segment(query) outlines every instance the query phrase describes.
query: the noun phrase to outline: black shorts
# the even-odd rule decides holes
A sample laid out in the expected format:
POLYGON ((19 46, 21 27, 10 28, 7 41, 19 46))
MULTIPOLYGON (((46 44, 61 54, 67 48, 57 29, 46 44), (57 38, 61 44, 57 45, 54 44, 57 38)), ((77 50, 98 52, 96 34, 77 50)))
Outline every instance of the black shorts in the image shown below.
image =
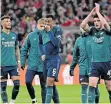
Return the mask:
POLYGON ((111 80, 111 61, 109 62, 92 62, 91 66, 91 70, 89 76, 92 77, 101 77, 101 75, 103 79, 106 80, 111 80))
POLYGON ((9 77, 14 76, 18 76, 17 66, 2 66, 1 69, 1 79, 8 79, 8 74, 11 76, 9 77))
POLYGON ((89 75, 79 75, 79 82, 81 83, 86 82, 84 83, 89 83, 89 75))

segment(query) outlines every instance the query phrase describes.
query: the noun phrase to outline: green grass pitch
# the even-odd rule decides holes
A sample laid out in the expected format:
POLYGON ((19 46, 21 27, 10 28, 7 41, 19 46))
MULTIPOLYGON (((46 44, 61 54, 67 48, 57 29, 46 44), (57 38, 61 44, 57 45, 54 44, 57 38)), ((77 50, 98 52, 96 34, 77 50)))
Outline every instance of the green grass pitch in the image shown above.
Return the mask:
MULTIPOLYGON (((80 94, 81 88, 80 90, 80 85, 58 85, 57 87, 59 92, 60 100, 61 104, 65 103, 70 104, 70 103, 74 104, 81 103, 80 96, 81 98, 80 94)), ((22 86, 21 85, 19 94, 16 100, 16 103, 14 104, 31 104, 31 100, 29 96, 25 86, 22 86)), ((108 94, 104 85, 99 85, 100 95, 100 103, 105 103, 103 104, 109 103, 108 94)), ((41 86, 34 86, 36 93, 36 97, 39 103, 40 104, 41 102, 40 87, 41 86)), ((11 97, 11 93, 12 87, 8 86, 7 89, 9 99, 9 101, 11 97)))

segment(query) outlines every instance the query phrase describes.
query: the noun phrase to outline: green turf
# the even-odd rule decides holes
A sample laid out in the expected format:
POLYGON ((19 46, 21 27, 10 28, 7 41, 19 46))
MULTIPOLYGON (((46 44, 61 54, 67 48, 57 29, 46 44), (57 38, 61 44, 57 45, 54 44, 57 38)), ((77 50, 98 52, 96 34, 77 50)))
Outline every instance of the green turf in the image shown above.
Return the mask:
MULTIPOLYGON (((72 103, 78 104, 76 103, 81 103, 80 98, 80 85, 58 85, 57 87, 59 92, 60 100, 61 103, 65 103, 70 104, 70 103, 74 104, 72 103)), ((25 86, 22 86, 21 85, 19 94, 16 100, 16 104, 31 104, 31 100, 29 96, 25 86)), ((100 85, 99 87, 101 96, 100 97, 100 103, 109 103, 108 96, 108 94, 106 90, 104 85, 100 85)), ((36 97, 41 104, 40 88, 40 86, 34 86, 36 93, 36 97)), ((7 87, 7 90, 9 99, 9 101, 11 97, 11 93, 12 87, 7 87)))

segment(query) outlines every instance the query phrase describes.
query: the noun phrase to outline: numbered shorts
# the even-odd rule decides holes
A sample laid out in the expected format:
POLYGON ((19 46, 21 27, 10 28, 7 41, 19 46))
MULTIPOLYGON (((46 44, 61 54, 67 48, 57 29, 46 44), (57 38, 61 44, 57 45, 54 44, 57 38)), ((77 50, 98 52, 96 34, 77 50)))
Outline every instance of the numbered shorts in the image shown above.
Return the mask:
POLYGON ((1 79, 8 79, 8 74, 11 76, 9 77, 14 76, 18 76, 17 66, 2 66, 1 69, 1 79))
POLYGON ((101 77, 101 75, 103 79, 106 80, 111 80, 111 62, 92 62, 91 66, 90 77, 101 77))
POLYGON ((58 81, 58 75, 60 68, 61 63, 61 59, 60 56, 56 56, 54 57, 53 57, 47 60, 46 61, 45 75, 48 77, 51 77, 55 79, 55 81, 58 81))

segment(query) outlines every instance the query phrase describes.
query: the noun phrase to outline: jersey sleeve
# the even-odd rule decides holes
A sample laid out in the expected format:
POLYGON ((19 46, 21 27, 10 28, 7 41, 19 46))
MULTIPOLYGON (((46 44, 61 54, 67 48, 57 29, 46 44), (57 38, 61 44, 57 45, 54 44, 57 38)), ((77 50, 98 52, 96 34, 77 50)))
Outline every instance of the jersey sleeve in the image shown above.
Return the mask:
POLYGON ((20 58, 21 62, 21 66, 24 66, 26 61, 27 56, 29 48, 30 48, 30 44, 29 35, 28 35, 25 40, 22 47, 20 52, 21 52, 20 58))
POLYGON ((105 29, 106 35, 110 35, 111 37, 111 25, 110 27, 110 31, 106 30, 105 29))
POLYGON ((44 55, 43 43, 42 38, 42 34, 40 34, 39 37, 39 47, 41 56, 44 55))
POLYGON ((59 29, 56 29, 55 33, 51 31, 48 32, 49 37, 51 41, 54 46, 54 47, 59 46, 62 40, 62 36, 63 32, 62 30, 58 28, 59 29))
POLYGON ((71 64, 70 67, 71 71, 72 69, 73 71, 76 66, 78 62, 79 53, 78 40, 79 39, 77 39, 73 48, 73 59, 71 64))

